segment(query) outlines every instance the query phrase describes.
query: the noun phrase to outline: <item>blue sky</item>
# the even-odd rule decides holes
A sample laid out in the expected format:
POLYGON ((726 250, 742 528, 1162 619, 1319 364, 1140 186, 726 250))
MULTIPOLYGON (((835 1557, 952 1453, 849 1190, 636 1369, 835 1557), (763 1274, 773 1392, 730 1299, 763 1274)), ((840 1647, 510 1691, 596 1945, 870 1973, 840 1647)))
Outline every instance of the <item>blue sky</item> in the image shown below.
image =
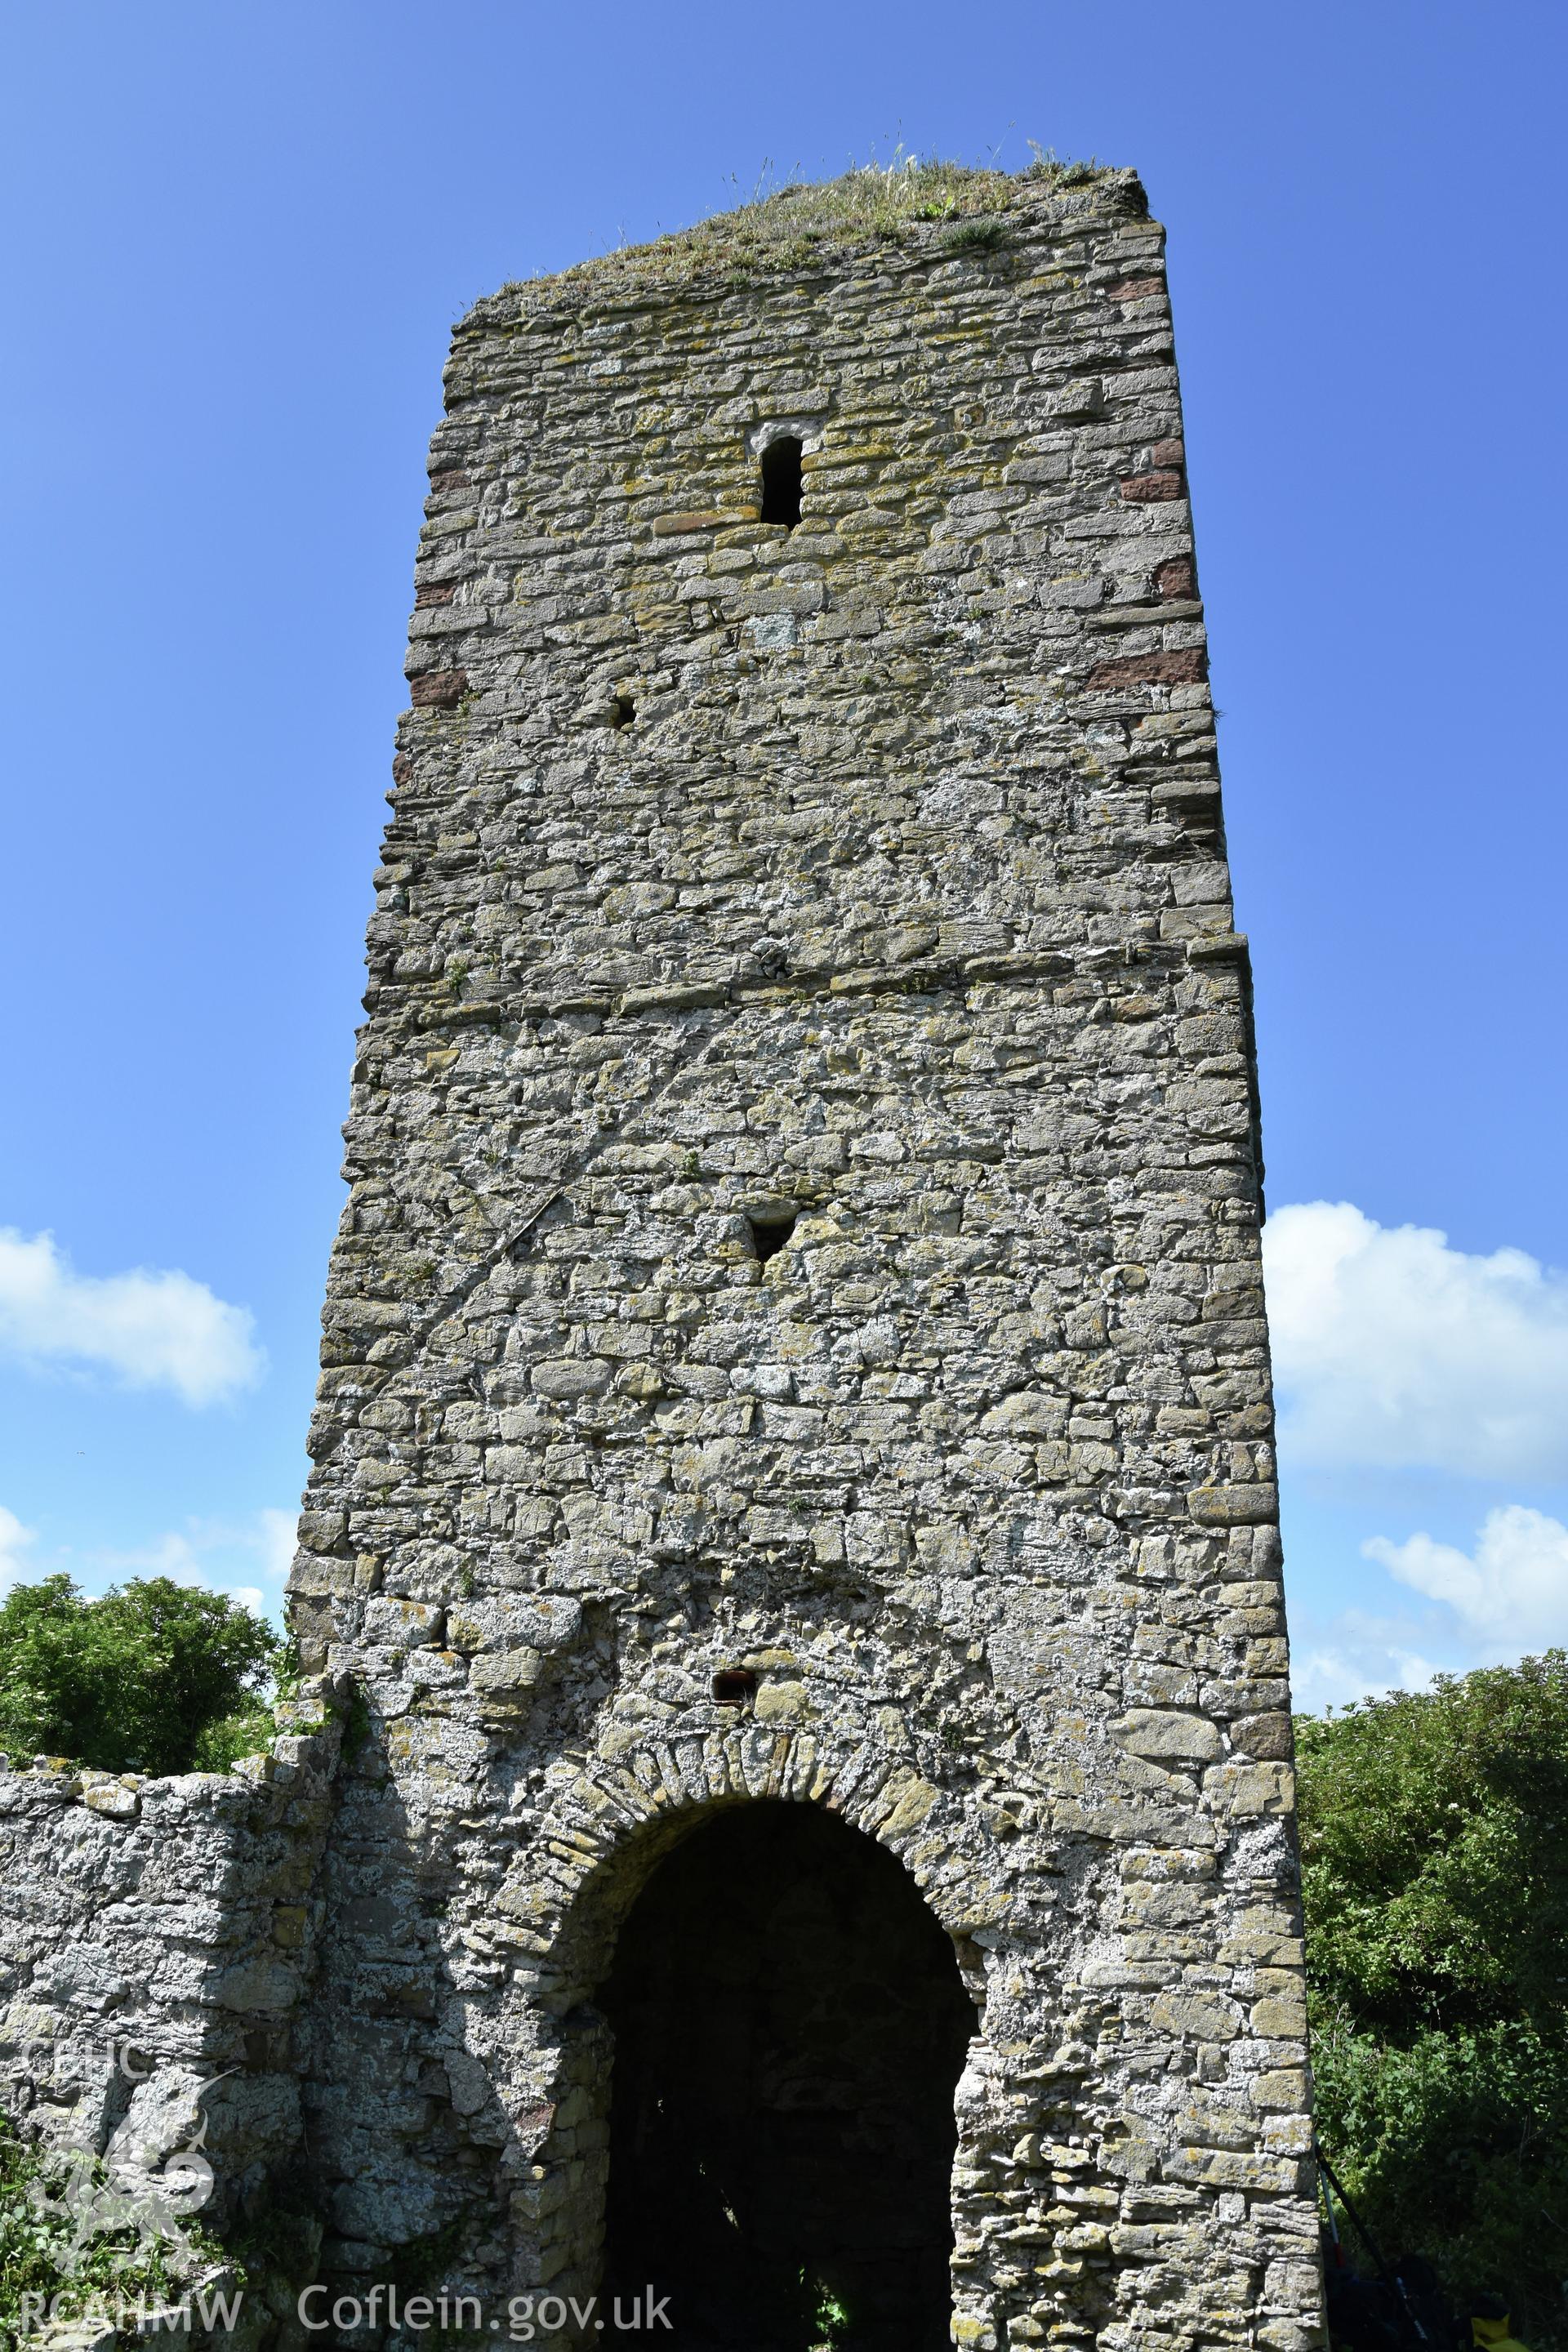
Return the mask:
POLYGON ((906 147, 1021 167, 1028 142, 1139 168, 1167 226, 1240 920, 1254 941, 1281 1371, 1289 1577, 1301 1696, 1315 1702, 1568 1638, 1568 1286, 1563 1184, 1561 508, 1560 8, 1523 5, 997 1, 967 14, 918 0, 763 7, 337 0, 11 0, 0 113, 5 335, 1 368, 8 906, 0 942, 9 1115, 0 1195, 0 1553, 24 1576, 67 1565, 89 1589, 153 1564, 276 1598, 302 1459, 369 897, 391 748, 427 441, 452 319, 500 282, 694 219, 751 193, 763 171, 818 173, 906 147))

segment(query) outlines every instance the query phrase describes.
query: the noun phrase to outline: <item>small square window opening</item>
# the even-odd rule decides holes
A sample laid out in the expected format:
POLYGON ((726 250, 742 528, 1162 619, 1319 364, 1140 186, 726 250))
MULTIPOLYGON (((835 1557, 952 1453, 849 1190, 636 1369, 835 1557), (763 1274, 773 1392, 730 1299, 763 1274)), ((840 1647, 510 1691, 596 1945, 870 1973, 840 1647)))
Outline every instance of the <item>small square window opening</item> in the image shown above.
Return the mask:
POLYGON ((731 1668, 716 1672, 711 1678, 711 1696, 716 1704, 741 1706, 755 1696, 758 1685, 758 1676, 755 1671, 743 1668, 731 1668))
POLYGON ((759 1262, 764 1263, 780 1250, 789 1239, 797 1221, 793 1213, 776 1217, 749 1219, 755 1255, 759 1262))

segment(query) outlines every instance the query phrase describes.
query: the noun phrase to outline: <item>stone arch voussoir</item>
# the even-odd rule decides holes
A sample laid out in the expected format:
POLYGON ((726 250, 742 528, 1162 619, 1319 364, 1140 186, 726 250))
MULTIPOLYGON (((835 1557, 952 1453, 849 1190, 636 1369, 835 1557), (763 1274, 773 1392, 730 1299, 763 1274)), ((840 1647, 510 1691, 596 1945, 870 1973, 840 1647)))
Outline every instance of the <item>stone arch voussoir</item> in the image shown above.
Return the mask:
POLYGON ((968 1939, 997 1924, 1006 1910, 1004 1862, 989 1829, 921 1774, 913 1760, 893 1749, 788 1727, 750 1727, 691 1731, 647 1740, 612 1758, 595 1752, 563 1759, 550 1774, 548 1809, 539 1833, 500 1899, 556 1983, 558 1998, 586 1998, 607 1965, 621 1922, 662 1856, 717 1809, 763 1798, 819 1805, 884 1846, 898 1858, 959 1950, 967 1983, 975 1978, 975 1957, 968 1939))
MULTIPOLYGON (((596 2292, 604 2239, 605 2148, 601 2127, 607 2116, 612 2042, 593 1996, 608 1973, 622 1924, 662 1859, 716 1813, 762 1799, 818 1806, 894 1854, 954 1947, 962 1979, 977 2012, 978 2037, 971 2045, 971 2068, 986 2066, 984 1952, 971 1939, 998 1927, 1009 1908, 1005 1861, 988 1827, 921 1774, 914 1759, 893 1748, 797 1727, 715 1727, 643 1740, 611 1756, 595 1751, 562 1758, 550 1772, 544 1818, 499 1897, 510 1938, 533 1951, 542 2006, 558 2021, 548 2037, 552 2051, 538 2078, 540 2136, 533 2145, 537 2177, 552 2181, 550 2210, 540 2213, 533 2261, 555 2288, 582 2295, 596 2292), (595 2146, 584 2152, 584 2125, 595 2146)), ((960 2142, 968 2131, 961 2101, 960 2142)))

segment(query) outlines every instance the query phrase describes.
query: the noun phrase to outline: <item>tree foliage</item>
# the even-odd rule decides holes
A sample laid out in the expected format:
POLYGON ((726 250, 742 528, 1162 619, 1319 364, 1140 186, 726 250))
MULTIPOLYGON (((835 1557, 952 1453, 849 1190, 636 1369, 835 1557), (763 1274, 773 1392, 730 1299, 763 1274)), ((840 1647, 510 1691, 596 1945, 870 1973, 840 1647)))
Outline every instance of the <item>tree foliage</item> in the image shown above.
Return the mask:
POLYGON ((1510 1668, 1491 1668, 1298 1723, 1303 1885, 1319 2137, 1388 2254, 1426 2252, 1457 2296, 1479 2288, 1504 2295, 1520 2332, 1544 2344, 1568 2336, 1568 1655, 1554 1651, 1510 1668))
POLYGON ((237 1601, 160 1577, 129 1581, 95 1600, 85 1598, 67 1574, 14 1588, 0 1606, 0 1747, 15 1756, 46 1752, 103 1769, 159 1774, 223 1767, 265 1735, 264 1686, 282 1644, 266 1623, 237 1601))

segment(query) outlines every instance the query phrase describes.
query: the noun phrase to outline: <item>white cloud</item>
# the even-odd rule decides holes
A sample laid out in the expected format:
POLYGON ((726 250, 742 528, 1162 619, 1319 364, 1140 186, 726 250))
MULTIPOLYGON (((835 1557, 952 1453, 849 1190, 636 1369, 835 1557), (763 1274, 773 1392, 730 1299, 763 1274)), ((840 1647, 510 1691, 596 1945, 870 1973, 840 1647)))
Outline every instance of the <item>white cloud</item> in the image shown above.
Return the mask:
POLYGON ((25 1527, 9 1509, 0 1506, 0 1594, 26 1573, 28 1563, 25 1556, 27 1549, 36 1539, 35 1531, 25 1527))
POLYGON ((163 1577, 180 1585, 195 1586, 210 1581, 202 1564, 202 1552, 210 1548, 212 1538, 206 1535, 200 1543, 185 1533, 170 1530, 144 1544, 124 1551, 106 1550, 93 1554, 94 1563, 117 1576, 163 1577))
POLYGON ((265 1507, 258 1514, 258 1539, 265 1573, 280 1582, 286 1578, 291 1566, 296 1545, 298 1512, 265 1507))
POLYGON ((1281 1400, 1280 1441, 1288 1464, 1434 1468, 1487 1477, 1568 1475, 1568 1277, 1509 1247, 1482 1257, 1451 1249, 1441 1231, 1412 1226, 1384 1228, 1350 1203, 1320 1202, 1279 1209, 1264 1229, 1264 1257, 1276 1372, 1281 1400))
POLYGON ((168 1530, 147 1544, 123 1551, 100 1551, 91 1556, 96 1581, 161 1575, 182 1586, 204 1587, 239 1601, 263 1613, 279 1606, 285 1577, 291 1562, 296 1513, 268 1507, 242 1523, 191 1518, 181 1530, 168 1530))
POLYGON ((8 1510, 0 1506, 0 1594, 16 1581, 35 1582, 50 1571, 68 1572, 90 1598, 132 1578, 165 1577, 178 1585, 218 1592, 280 1623, 284 1583, 292 1557, 297 1514, 277 1507, 262 1508, 243 1521, 188 1518, 184 1528, 163 1533, 145 1544, 121 1550, 80 1550, 57 1545, 41 1559, 30 1551, 37 1538, 8 1510))
POLYGON ((1426 1687, 1442 1665, 1408 1645, 1411 1629, 1346 1611, 1327 1629, 1328 1639, 1321 1644, 1302 1644, 1293 1651, 1291 1679, 1292 1703, 1298 1709, 1314 1713, 1328 1706, 1342 1706, 1394 1690, 1415 1690, 1426 1687))
POLYGON ((207 1286, 178 1270, 140 1269, 103 1277, 78 1275, 47 1232, 29 1240, 14 1228, 0 1228, 0 1349, 29 1363, 55 1361, 108 1369, 130 1388, 168 1387, 195 1408, 225 1400, 259 1379, 267 1360, 254 1339, 254 1319, 247 1309, 223 1302, 207 1286))
POLYGON ((1568 1527, 1533 1508, 1514 1504, 1490 1511, 1479 1530, 1472 1556, 1419 1532, 1399 1544, 1376 1537, 1363 1545, 1363 1553, 1387 1569, 1396 1579, 1431 1600, 1447 1605, 1459 1621, 1466 1640, 1480 1654, 1496 1663, 1568 1643, 1568 1527))

